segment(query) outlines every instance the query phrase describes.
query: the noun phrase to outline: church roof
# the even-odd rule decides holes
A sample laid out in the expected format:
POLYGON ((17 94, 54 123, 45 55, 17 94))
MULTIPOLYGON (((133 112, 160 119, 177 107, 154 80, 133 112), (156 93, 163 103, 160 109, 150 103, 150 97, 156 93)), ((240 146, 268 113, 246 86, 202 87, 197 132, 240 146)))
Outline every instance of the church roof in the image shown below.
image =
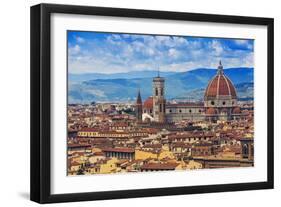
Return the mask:
POLYGON ((220 61, 220 65, 218 67, 218 71, 216 75, 209 83, 206 89, 205 94, 205 99, 211 98, 215 98, 219 96, 231 96, 231 98, 237 98, 236 91, 234 86, 230 79, 225 75, 223 71, 223 67, 220 61))
POLYGON ((137 104, 141 104, 142 102, 140 91, 139 89, 138 94, 136 102, 137 104))
POLYGON ((209 115, 213 115, 217 114, 216 110, 212 107, 211 107, 207 109, 206 114, 209 115))
POLYGON ((143 107, 146 108, 151 108, 152 110, 153 106, 153 97, 151 96, 152 97, 148 97, 144 102, 143 107))
POLYGON ((232 113, 235 114, 240 114, 241 112, 240 107, 236 107, 234 108, 232 113))

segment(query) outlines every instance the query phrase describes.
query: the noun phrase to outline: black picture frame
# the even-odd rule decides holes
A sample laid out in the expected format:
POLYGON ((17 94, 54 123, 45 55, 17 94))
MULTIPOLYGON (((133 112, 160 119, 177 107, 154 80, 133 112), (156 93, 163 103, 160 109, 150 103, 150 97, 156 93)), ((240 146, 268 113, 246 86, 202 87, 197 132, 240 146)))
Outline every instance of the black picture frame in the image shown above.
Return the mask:
POLYGON ((31 141, 31 151, 30 198, 33 201, 40 203, 46 203, 113 199, 173 195, 203 193, 233 191, 251 190, 260 189, 272 189, 274 186, 274 150, 273 144, 274 128, 274 77, 274 73, 273 69, 274 65, 274 20, 270 18, 203 14, 161 11, 95 7, 66 5, 46 4, 40 4, 31 7, 31 35, 30 39, 31 45, 31 141), (255 182, 232 184, 206 185, 202 186, 178 187, 128 190, 99 192, 91 192, 67 194, 51 194, 51 179, 50 175, 51 165, 50 153, 51 149, 50 133, 51 127, 51 95, 50 46, 50 15, 53 13, 61 13, 91 15, 122 17, 147 18, 156 19, 187 21, 214 23, 228 23, 237 24, 260 25, 267 26, 267 39, 268 43, 267 52, 267 73, 268 77, 267 92, 267 110, 268 116, 267 125, 268 129, 267 136, 267 181, 263 182, 255 182))

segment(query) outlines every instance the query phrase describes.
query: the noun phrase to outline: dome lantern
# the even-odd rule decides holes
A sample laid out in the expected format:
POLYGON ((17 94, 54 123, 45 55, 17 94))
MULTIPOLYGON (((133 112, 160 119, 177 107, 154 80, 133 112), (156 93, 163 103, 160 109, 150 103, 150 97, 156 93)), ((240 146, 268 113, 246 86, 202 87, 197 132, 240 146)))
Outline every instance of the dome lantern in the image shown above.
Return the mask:
POLYGON ((223 74, 223 67, 221 61, 220 59, 219 64, 217 71, 217 74, 223 74))

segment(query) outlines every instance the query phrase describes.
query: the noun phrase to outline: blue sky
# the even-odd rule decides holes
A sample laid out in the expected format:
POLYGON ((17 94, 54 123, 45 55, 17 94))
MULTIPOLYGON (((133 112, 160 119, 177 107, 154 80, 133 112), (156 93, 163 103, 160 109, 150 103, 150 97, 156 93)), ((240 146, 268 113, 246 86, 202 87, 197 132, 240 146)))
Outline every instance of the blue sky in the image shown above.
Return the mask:
POLYGON ((114 73, 134 71, 153 70, 168 71, 182 72, 198 68, 216 68, 220 59, 224 68, 239 67, 254 67, 254 40, 214 38, 181 36, 155 35, 144 35, 124 34, 112 33, 84 32, 68 31, 68 69, 70 73, 114 73))

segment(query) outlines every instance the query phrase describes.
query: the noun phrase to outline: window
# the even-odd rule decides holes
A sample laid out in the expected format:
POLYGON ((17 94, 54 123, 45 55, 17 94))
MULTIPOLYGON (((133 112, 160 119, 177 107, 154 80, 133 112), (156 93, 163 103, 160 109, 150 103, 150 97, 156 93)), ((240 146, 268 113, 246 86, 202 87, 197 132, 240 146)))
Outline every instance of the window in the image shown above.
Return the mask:
POLYGON ((224 100, 222 104, 225 105, 226 103, 224 100))
POLYGON ((182 113, 182 110, 180 108, 179 113, 182 113))
POLYGON ((172 113, 172 110, 170 108, 169 112, 172 113))
POLYGON ((158 89, 156 87, 155 92, 155 96, 158 96, 158 89))
POLYGON ((162 112, 162 104, 159 104, 159 111, 162 112))
POLYGON ((211 105, 214 105, 215 104, 214 101, 211 101, 211 105))
POLYGON ((247 157, 248 153, 248 148, 247 144, 244 144, 242 149, 243 151, 243 156, 244 158, 247 157))
POLYGON ((190 109, 189 112, 190 113, 193 111, 190 109))
POLYGON ((161 96, 163 96, 163 88, 161 88, 161 96))

